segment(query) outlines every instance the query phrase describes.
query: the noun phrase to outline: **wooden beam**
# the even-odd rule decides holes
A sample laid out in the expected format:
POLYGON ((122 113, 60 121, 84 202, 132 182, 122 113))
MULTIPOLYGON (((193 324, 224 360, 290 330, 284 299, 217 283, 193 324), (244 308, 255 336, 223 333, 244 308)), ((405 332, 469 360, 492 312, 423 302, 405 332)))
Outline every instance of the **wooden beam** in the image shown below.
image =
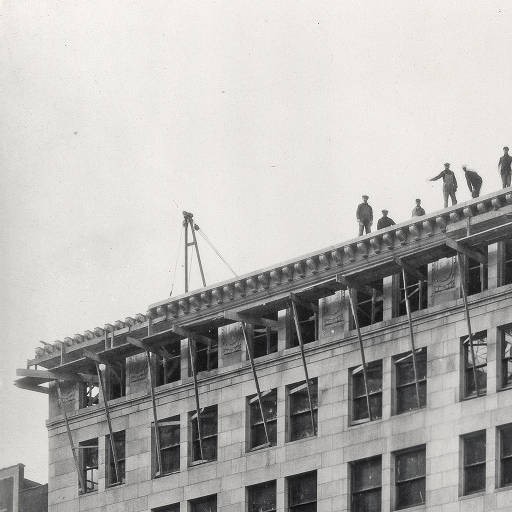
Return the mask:
POLYGON ((83 352, 84 357, 96 363, 103 364, 108 364, 108 362, 97 354, 86 349, 84 349, 83 352))
POLYGON ((337 275, 336 279, 338 283, 339 283, 346 289, 352 288, 358 291, 361 291, 370 296, 372 296, 375 289, 368 285, 364 285, 359 283, 352 277, 348 277, 341 275, 337 275))
POLYGON ((305 300, 295 293, 290 293, 290 299, 297 304, 303 307, 316 313, 318 313, 319 310, 318 305, 311 302, 305 300))
POLYGON ((244 322, 253 325, 261 325, 269 327, 273 330, 278 330, 278 321, 261 317, 257 317, 249 314, 241 313, 235 311, 231 311, 227 310, 229 311, 224 311, 224 318, 238 322, 244 322))
POLYGON ((195 332, 193 330, 175 325, 172 328, 173 332, 184 338, 189 338, 192 336, 198 341, 205 343, 216 343, 216 340, 195 332))
POLYGON ((18 380, 14 382, 15 386, 22 389, 33 391, 45 394, 49 394, 49 389, 47 388, 36 385, 27 384, 20 380, 18 380))
POLYGON ((88 382, 97 383, 98 381, 97 376, 81 373, 72 374, 67 372, 57 373, 47 370, 21 369, 16 369, 16 375, 22 377, 28 377, 42 380, 40 381, 47 382, 57 380, 73 382, 88 382))
POLYGON ((455 251, 481 263, 484 264, 487 262, 487 257, 481 252, 476 249, 470 248, 463 244, 454 240, 447 238, 445 241, 446 246, 455 251))
POLYGON ((423 281, 427 280, 427 276, 426 276, 415 267, 410 264, 403 259, 401 258, 395 258, 396 263, 402 268, 409 274, 415 277, 419 280, 423 281))

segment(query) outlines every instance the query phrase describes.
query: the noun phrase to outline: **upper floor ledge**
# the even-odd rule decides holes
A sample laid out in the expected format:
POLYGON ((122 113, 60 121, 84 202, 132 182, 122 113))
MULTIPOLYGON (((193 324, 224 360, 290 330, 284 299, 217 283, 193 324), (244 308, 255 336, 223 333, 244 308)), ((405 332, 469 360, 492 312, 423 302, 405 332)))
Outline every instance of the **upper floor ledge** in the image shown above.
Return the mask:
POLYGON ((470 234, 481 233, 482 243, 495 241, 493 231, 510 231, 512 223, 512 186, 505 189, 419 217, 414 217, 393 226, 356 238, 238 277, 151 304, 146 314, 140 314, 75 335, 37 349, 35 359, 27 361, 29 365, 36 365, 55 358, 69 347, 73 350, 86 345, 90 346, 112 337, 134 330, 150 329, 163 322, 184 326, 221 316, 223 311, 243 308, 310 287, 341 274, 352 275, 397 259, 408 258, 420 251, 424 253, 441 246, 447 238, 458 240, 470 234))

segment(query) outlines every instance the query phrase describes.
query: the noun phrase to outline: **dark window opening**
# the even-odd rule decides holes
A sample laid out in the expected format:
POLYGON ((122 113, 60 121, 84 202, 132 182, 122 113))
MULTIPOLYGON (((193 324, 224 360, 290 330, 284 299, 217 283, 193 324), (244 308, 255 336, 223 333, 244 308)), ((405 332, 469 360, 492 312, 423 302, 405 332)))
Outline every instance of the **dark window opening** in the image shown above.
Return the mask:
POLYGON ((115 462, 110 441, 110 435, 106 435, 106 469, 107 467, 106 476, 106 487, 111 486, 125 482, 125 431, 121 431, 113 433, 114 444, 117 461, 118 473, 116 476, 115 462))
POLYGON ((351 463, 351 512, 381 512, 381 478, 382 468, 381 455, 351 463))
MULTIPOLYGON (((250 449, 256 448, 266 444, 265 427, 261 414, 259 402, 257 394, 248 398, 250 421, 250 449)), ((277 444, 277 388, 262 394, 262 406, 265 418, 270 444, 273 446, 277 444)))
POLYGON ((200 446, 199 432, 197 426, 197 412, 190 413, 190 418, 192 445, 192 461, 211 461, 217 459, 217 424, 218 420, 217 409, 216 405, 204 409, 200 412, 201 442, 200 446), (202 445, 203 457, 201 455, 201 445, 202 445))
POLYGON ((501 286, 512 283, 512 240, 507 240, 502 243, 502 278, 501 286))
POLYGON ((276 512, 276 482, 275 480, 248 487, 248 512, 276 512))
POLYGON ((486 393, 487 381, 487 334, 485 330, 472 335, 473 347, 473 351, 468 337, 463 339, 464 373, 464 398, 470 398, 487 394, 486 393), (478 395, 475 383, 475 374, 478 387, 478 395))
POLYGON ((180 340, 174 340, 174 341, 166 343, 159 347, 160 354, 156 356, 156 386, 160 386, 172 382, 180 381, 181 375, 181 344, 180 340))
POLYGON ((499 429, 500 437, 500 486, 512 485, 512 425, 508 425, 499 429))
MULTIPOLYGON (((256 358, 277 352, 278 348, 278 331, 269 326, 261 325, 252 325, 252 345, 253 357, 256 358)), ((272 319, 277 321, 277 311, 271 319, 272 319)))
MULTIPOLYGON (((488 268, 487 263, 481 263, 471 258, 465 257, 465 275, 466 291, 467 295, 479 293, 487 289, 487 284, 488 268)), ((478 249, 487 257, 488 250, 487 246, 478 249)))
MULTIPOLYGON (((359 326, 364 327, 379 322, 383 320, 383 285, 382 280, 378 280, 358 289, 354 291, 353 295, 359 326)), ((351 313, 351 328, 355 328, 354 320, 351 313)))
POLYGON ((85 382, 80 384, 80 408, 85 408, 93 406, 99 404, 99 385, 87 382, 85 382))
POLYGON ((152 431, 153 477, 160 476, 179 471, 180 467, 180 416, 176 416, 158 421, 159 429, 160 453, 162 468, 158 467, 158 457, 156 451, 157 447, 154 432, 154 422, 152 425, 152 431))
POLYGON ((161 507, 151 509, 151 512, 180 512, 180 505, 181 504, 177 503, 176 504, 168 505, 161 507))
POLYGON ((317 476, 316 471, 311 472, 287 478, 288 486, 288 512, 316 512, 317 508, 317 476))
POLYGON ((218 329, 215 327, 211 327, 205 335, 208 339, 203 338, 199 339, 195 338, 195 367, 196 373, 212 370, 218 368, 218 329))
POLYGON ((427 355, 426 348, 421 349, 416 349, 415 357, 416 361, 416 372, 417 382, 415 378, 412 352, 410 352, 396 356, 394 361, 395 367, 396 393, 396 414, 398 414, 426 406, 426 393, 427 381, 426 377, 427 371, 427 355), (419 406, 418 403, 418 393, 419 395, 419 406))
POLYGON ((112 363, 106 366, 107 384, 107 392, 108 400, 110 400, 122 397, 126 395, 126 361, 112 363))
POLYGON ((308 394, 308 387, 305 381, 294 385, 288 386, 289 412, 288 437, 288 441, 292 441, 309 437, 315 436, 317 432, 318 416, 318 391, 317 378, 310 379, 309 386, 313 412, 313 421, 311 416, 311 412, 308 394))
POLYGON ((81 489, 81 493, 89 493, 98 490, 98 438, 95 438, 79 443, 80 460, 81 472, 85 487, 85 489, 81 489))
MULTIPOLYGON (((318 315, 316 312, 305 307, 300 304, 296 304, 297 313, 299 326, 301 331, 302 339, 304 344, 316 341, 318 336, 318 315)), ((289 308, 287 312, 288 326, 289 340, 288 347, 294 347, 299 346, 299 342, 292 308, 289 308)))
POLYGON ((428 275, 428 266, 426 265, 418 267, 418 271, 426 277, 423 279, 418 279, 418 276, 406 272, 407 291, 404 287, 403 273, 399 273, 399 288, 397 314, 396 316, 407 315, 407 310, 405 294, 406 290, 409 298, 409 302, 411 313, 428 307, 428 282, 426 278, 428 275))
POLYGON ((463 437, 463 494, 466 495, 485 490, 486 466, 486 434, 484 430, 476 433, 470 434, 463 437))
POLYGON ((401 509, 425 503, 425 480, 426 470, 425 447, 401 452, 395 455, 395 484, 396 508, 401 509))
MULTIPOLYGON (((368 395, 372 420, 380 419, 382 416, 382 360, 367 364, 366 371, 367 375, 368 395)), ((357 422, 369 419, 364 378, 363 365, 351 370, 352 380, 352 421, 357 422)))
POLYGON ((504 389, 512 386, 512 324, 509 324, 500 328, 500 361, 501 365, 500 372, 500 388, 504 389))
POLYGON ((190 512, 217 512, 217 495, 211 495, 206 497, 196 499, 190 501, 190 512))

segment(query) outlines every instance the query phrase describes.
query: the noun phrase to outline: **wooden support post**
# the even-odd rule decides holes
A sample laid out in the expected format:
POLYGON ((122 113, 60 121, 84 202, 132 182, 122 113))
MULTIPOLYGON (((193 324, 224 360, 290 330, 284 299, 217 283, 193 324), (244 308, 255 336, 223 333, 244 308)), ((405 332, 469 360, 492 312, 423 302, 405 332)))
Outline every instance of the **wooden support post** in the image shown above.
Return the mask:
MULTIPOLYGON (((408 319, 409 330, 410 334, 410 340, 412 357, 413 365, 413 372, 415 381, 415 385, 417 404, 418 408, 421 408, 421 404, 417 371, 416 356, 416 351, 415 347, 413 326, 410 305, 409 296, 407 288, 406 271, 404 266, 402 266, 402 273, 404 288, 404 296, 406 307, 406 311, 408 319)), ((421 282, 419 285, 421 289, 421 282)))
POLYGON ((76 448, 73 441, 72 434, 70 429, 68 417, 66 412, 63 400, 59 381, 57 379, 56 381, 58 400, 59 404, 63 414, 66 427, 67 434, 71 449, 73 457, 75 467, 78 477, 79 484, 81 492, 84 493, 87 491, 84 479, 84 476, 81 470, 78 457, 76 452, 76 448))
POLYGON ((107 397, 105 391, 102 373, 101 372, 98 361, 95 360, 96 371, 98 376, 99 386, 103 401, 104 405, 104 409, 108 427, 109 433, 109 437, 110 445, 114 462, 114 466, 116 475, 116 483, 119 483, 119 468, 116 449, 115 446, 114 435, 112 427, 110 414, 107 397))
POLYGON ((161 445, 160 440, 160 436, 157 412, 155 396, 154 389, 154 382, 153 375, 150 352, 147 348, 145 352, 148 366, 148 374, 150 390, 150 394, 152 403, 152 407, 154 427, 154 431, 156 454, 156 458, 158 466, 157 474, 161 474, 162 470, 161 445))
POLYGON ((271 446, 268 430, 267 424, 263 407, 261 393, 260 389, 259 382, 257 375, 250 345, 248 341, 246 326, 245 322, 241 322, 242 330, 247 352, 249 358, 255 384, 259 405, 261 415, 263 423, 267 445, 271 446))
POLYGON ((194 383, 194 387, 196 407, 197 424, 199 443, 200 452, 201 460, 204 460, 203 447, 202 443, 201 422, 201 415, 199 399, 198 383, 197 378, 195 360, 195 341, 194 344, 194 350, 192 350, 192 342, 193 338, 192 335, 189 335, 188 342, 189 353, 191 365, 191 369, 194 383))
POLYGON ((358 337, 361 356, 363 371, 363 378, 364 382, 365 392, 369 421, 372 421, 372 417, 370 403, 368 387, 367 370, 367 365, 365 357, 363 342, 356 310, 352 295, 353 289, 349 287, 347 290, 352 314, 358 337))
POLYGON ((307 366, 305 356, 304 349, 304 345, 301 331, 299 321, 296 305, 292 296, 291 300, 292 310, 293 313, 295 326, 299 343, 302 361, 306 382, 307 387, 308 399, 310 411, 311 420, 313 429, 313 433, 316 434, 316 424, 314 418, 314 414, 312 402, 310 386, 307 366))
POLYGON ((460 279, 460 283, 463 299, 465 310, 465 315, 467 324, 468 334, 472 359, 472 365, 475 389, 477 397, 479 395, 479 390, 477 373, 475 360, 475 356, 471 324, 469 309, 467 298, 466 289, 464 280, 465 272, 465 268, 462 254, 458 251, 457 255, 459 267, 460 279))

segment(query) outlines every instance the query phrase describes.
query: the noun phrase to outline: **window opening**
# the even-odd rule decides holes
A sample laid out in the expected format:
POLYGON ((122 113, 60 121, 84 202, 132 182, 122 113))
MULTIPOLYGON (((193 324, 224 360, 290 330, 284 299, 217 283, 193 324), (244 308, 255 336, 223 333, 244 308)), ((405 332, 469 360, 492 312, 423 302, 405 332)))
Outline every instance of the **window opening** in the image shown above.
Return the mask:
POLYGON ((248 487, 248 512, 276 512, 276 480, 270 481, 248 487))
MULTIPOLYGON (((367 364, 367 375, 368 391, 372 421, 373 420, 382 418, 382 360, 372 362, 367 364)), ((355 422, 367 421, 369 419, 364 380, 363 366, 361 365, 351 371, 352 379, 352 421, 355 422)))
MULTIPOLYGON (((467 295, 479 293, 487 289, 487 285, 488 267, 487 263, 481 263, 469 257, 465 256, 464 258, 465 262, 465 278, 467 295)), ((488 248, 486 245, 478 250, 483 253, 487 258, 488 248)))
POLYGON ((117 458, 118 474, 116 479, 116 471, 114 458, 110 441, 110 435, 106 435, 106 443, 107 447, 106 454, 106 466, 107 470, 106 481, 106 487, 123 483, 125 480, 125 431, 120 431, 113 434, 114 445, 117 458))
POLYGON ((381 456, 369 458, 351 463, 351 512, 381 512, 381 479, 382 467, 381 456))
MULTIPOLYGON (((407 314, 405 295, 406 290, 409 298, 409 301, 411 313, 422 309, 426 309, 428 305, 428 283, 427 279, 418 279, 418 276, 410 273, 406 271, 406 279, 407 289, 404 288, 404 284, 403 273, 399 274, 399 286, 398 307, 397 316, 401 316, 407 314)), ((426 277, 428 274, 428 268, 427 264, 422 266, 418 267, 418 271, 426 277)))
POLYGON ((204 371, 209 371, 218 368, 218 328, 212 326, 205 335, 205 336, 209 338, 208 340, 203 337, 194 337, 195 343, 196 373, 204 371))
POLYGON ((180 467, 180 416, 176 416, 158 421, 161 461, 162 465, 161 472, 158 474, 158 460, 156 452, 157 448, 157 444, 154 437, 154 423, 152 427, 153 455, 153 477, 164 475, 174 472, 179 471, 180 467))
POLYGON ((93 406, 99 404, 99 385, 88 382, 82 382, 80 388, 80 408, 85 408, 93 406))
POLYGON ((485 431, 475 433, 463 436, 463 494, 466 495, 485 490, 486 464, 486 435, 485 431))
POLYGON ((415 379, 412 352, 405 353, 395 357, 396 402, 396 414, 398 414, 418 408, 418 393, 419 395, 419 408, 425 407, 426 403, 426 391, 427 381, 426 377, 427 363, 427 355, 426 348, 416 350, 415 356, 416 362, 416 370, 417 382, 415 379))
POLYGON ((85 485, 85 490, 81 489, 81 493, 86 493, 93 492, 98 490, 98 438, 88 440, 79 443, 82 478, 85 485))
POLYGON ((476 333, 472 336, 473 346, 473 351, 468 337, 463 343, 464 361, 464 398, 471 398, 486 394, 487 376, 487 335, 486 331, 476 333))
MULTIPOLYGON (((305 344, 317 340, 318 334, 318 316, 317 312, 311 310, 300 304, 295 304, 304 345, 305 344)), ((299 342, 294 321, 292 308, 290 307, 287 311, 287 319, 289 338, 289 347, 294 347, 299 346, 299 342)))
POLYGON ((289 417, 288 440, 292 441, 316 435, 318 418, 318 391, 317 378, 310 379, 310 384, 311 400, 313 408, 313 423, 311 419, 311 413, 308 395, 308 389, 305 381, 294 385, 288 386, 289 412, 289 417))
MULTIPOLYGON (((360 286, 355 290, 357 315, 360 328, 379 322, 383 320, 383 284, 382 280, 377 280, 366 286, 360 286)), ((351 328, 355 327, 353 319, 351 319, 351 328)))
POLYGON ((315 471, 309 473, 288 477, 288 512, 316 512, 317 508, 317 475, 315 471))
POLYGON ((512 240, 507 240, 503 242, 503 268, 502 281, 501 285, 504 285, 512 283, 512 240))
POLYGON ((500 437, 500 486, 512 485, 512 425, 508 425, 499 429, 500 437))
POLYGON ((108 400, 110 400, 122 397, 126 395, 126 360, 118 362, 109 363, 106 370, 107 378, 107 388, 108 400))
POLYGON ((500 372, 500 387, 503 388, 512 387, 512 324, 509 324, 500 328, 500 361, 501 365, 500 372))
POLYGON ((395 480, 396 502, 396 508, 401 509, 425 503, 425 477, 426 473, 425 452, 425 447, 420 448, 397 453, 395 456, 395 480))
POLYGON ((156 357, 156 386, 160 386, 169 383, 178 381, 181 377, 181 340, 174 340, 174 341, 163 344, 158 349, 160 353, 156 357))
MULTIPOLYGON (((250 423, 250 449, 261 447, 267 444, 263 419, 262 417, 257 395, 253 395, 248 398, 250 423)), ((262 405, 267 427, 270 445, 274 446, 277 442, 277 389, 261 393, 262 399, 262 405)))
MULTIPOLYGON (((278 348, 278 331, 269 326, 261 325, 252 325, 252 339, 253 357, 256 358, 277 352, 278 348)), ((268 318, 277 321, 277 312, 268 315, 268 318)))
POLYGON ((196 499, 190 501, 190 512, 217 512, 217 496, 215 495, 205 497, 196 499))
POLYGON ((217 409, 217 405, 207 407, 200 412, 200 421, 202 448, 202 458, 201 455, 201 448, 199 436, 199 432, 197 426, 197 412, 190 413, 191 434, 192 444, 192 462, 199 461, 211 461, 217 459, 217 424, 218 420, 217 409))

